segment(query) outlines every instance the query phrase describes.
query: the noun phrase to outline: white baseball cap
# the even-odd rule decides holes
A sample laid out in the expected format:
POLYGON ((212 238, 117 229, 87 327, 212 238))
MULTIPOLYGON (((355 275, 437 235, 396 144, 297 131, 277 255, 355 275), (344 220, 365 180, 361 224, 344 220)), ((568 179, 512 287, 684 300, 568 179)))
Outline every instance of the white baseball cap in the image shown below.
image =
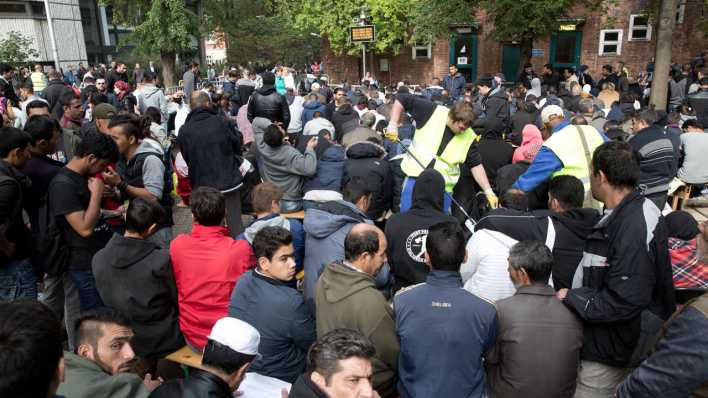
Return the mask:
POLYGON ((259 356, 258 348, 260 341, 260 334, 253 326, 241 320, 231 317, 225 317, 218 320, 213 327, 208 338, 209 339, 226 346, 235 351, 242 354, 259 356))
POLYGON ((547 123, 549 122, 551 117, 555 116, 563 118, 564 117, 564 113, 561 107, 557 105, 549 105, 544 108, 543 109, 541 113, 541 118, 543 123, 547 123))

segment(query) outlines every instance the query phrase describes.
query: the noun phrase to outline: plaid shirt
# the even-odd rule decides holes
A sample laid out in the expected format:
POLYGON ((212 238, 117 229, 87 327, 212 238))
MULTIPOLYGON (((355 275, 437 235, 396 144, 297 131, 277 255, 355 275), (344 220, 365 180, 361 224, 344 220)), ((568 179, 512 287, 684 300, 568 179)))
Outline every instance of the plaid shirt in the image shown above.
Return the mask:
POLYGON ((669 245, 672 267, 674 284, 676 288, 708 288, 708 263, 699 260, 697 252, 696 239, 686 241, 674 238, 669 238, 669 245))

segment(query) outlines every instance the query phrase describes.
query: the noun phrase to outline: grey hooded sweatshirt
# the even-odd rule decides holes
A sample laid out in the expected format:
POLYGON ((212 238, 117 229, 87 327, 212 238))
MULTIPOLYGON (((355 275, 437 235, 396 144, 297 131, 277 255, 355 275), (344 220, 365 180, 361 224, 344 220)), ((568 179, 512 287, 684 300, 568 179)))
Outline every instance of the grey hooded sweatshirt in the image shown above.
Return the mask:
POLYGON ((159 88, 153 85, 145 85, 137 96, 138 109, 141 114, 144 114, 147 108, 152 107, 159 109, 161 114, 163 123, 168 120, 167 101, 163 91, 159 88))
POLYGON ((273 123, 269 120, 261 117, 255 117, 252 123, 258 156, 258 169, 263 180, 272 182, 282 190, 284 200, 301 200, 303 196, 302 188, 306 177, 311 177, 316 173, 317 159, 315 151, 307 147, 303 155, 296 148, 285 144, 278 147, 272 147, 265 143, 264 138, 265 129, 273 123))

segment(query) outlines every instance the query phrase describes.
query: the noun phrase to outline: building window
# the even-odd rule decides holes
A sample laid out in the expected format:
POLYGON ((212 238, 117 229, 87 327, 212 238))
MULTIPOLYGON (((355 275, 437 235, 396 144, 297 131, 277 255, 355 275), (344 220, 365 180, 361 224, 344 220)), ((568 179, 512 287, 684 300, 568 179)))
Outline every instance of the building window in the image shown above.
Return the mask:
POLYGON ((651 27, 648 16, 644 15, 630 15, 629 36, 629 41, 647 41, 651 39, 651 27))
POLYGON ((610 30, 601 30, 600 33, 599 52, 598 54, 602 56, 605 55, 621 55, 621 51, 622 37, 623 31, 620 29, 614 29, 610 30))
POLYGON ((679 4, 678 5, 676 19, 676 23, 679 24, 683 23, 684 19, 685 10, 686 4, 686 0, 680 0, 679 4))
POLYGON ((4 2, 0 2, 0 15, 5 16, 13 16, 17 17, 24 16, 28 16, 29 14, 27 3, 15 2, 6 2, 2 1, 4 2))
POLYGON ((412 58, 413 60, 426 58, 429 59, 431 58, 432 54, 431 44, 429 43, 430 44, 419 46, 421 45, 413 45, 412 48, 412 58))

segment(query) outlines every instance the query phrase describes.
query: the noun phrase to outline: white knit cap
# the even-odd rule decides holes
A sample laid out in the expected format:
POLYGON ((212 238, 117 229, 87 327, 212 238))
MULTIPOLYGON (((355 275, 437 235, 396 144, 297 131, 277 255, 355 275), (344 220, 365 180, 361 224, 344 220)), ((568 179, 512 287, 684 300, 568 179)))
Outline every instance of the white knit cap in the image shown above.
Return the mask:
POLYGON ((260 341, 260 334, 254 327, 247 323, 238 319, 230 317, 225 317, 218 320, 214 325, 208 338, 209 339, 226 346, 239 353, 247 355, 259 355, 258 349, 260 341))
POLYGON ((547 123, 549 122, 551 117, 553 116, 557 116, 562 118, 565 116, 561 107, 557 105, 549 105, 544 108, 543 109, 541 113, 541 118, 543 123, 547 123))

